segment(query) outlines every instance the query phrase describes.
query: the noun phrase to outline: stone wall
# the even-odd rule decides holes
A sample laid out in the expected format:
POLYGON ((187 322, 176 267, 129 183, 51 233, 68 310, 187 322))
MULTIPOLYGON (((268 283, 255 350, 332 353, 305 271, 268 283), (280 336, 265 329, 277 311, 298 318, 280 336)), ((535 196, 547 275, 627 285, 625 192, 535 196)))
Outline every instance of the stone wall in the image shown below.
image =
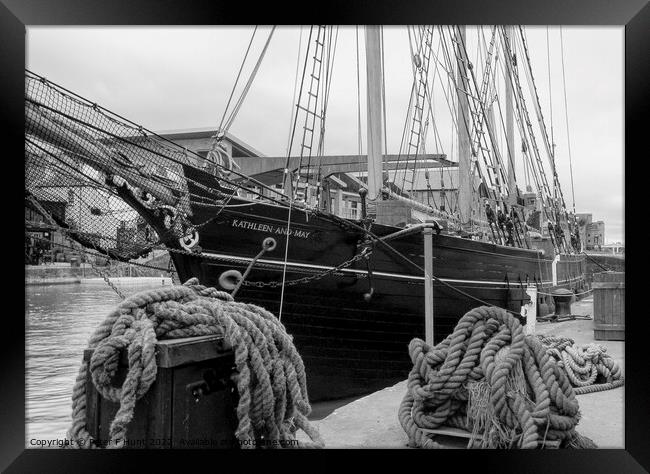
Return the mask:
POLYGON ((25 265, 25 285, 44 284, 67 283, 76 283, 80 282, 83 275, 91 276, 92 270, 89 268, 74 267, 70 266, 46 265, 25 265))

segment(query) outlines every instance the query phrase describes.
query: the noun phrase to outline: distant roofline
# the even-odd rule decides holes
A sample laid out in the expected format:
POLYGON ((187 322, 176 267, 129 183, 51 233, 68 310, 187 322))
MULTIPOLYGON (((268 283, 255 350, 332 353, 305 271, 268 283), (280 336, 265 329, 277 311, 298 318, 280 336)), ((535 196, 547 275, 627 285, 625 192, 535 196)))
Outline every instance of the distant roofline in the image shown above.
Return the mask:
MULTIPOLYGON (((169 130, 157 131, 156 134, 173 141, 181 139, 200 138, 209 138, 216 134, 217 130, 211 127, 200 127, 197 128, 169 130)), ((247 143, 228 132, 226 132, 225 137, 226 139, 253 156, 262 157, 267 156, 247 143)))

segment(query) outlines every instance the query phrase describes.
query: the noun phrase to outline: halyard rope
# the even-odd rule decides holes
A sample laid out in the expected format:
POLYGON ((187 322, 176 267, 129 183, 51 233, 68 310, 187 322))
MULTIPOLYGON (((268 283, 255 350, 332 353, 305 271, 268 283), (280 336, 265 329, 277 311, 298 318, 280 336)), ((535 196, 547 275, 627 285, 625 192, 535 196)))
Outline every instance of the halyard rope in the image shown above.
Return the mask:
POLYGON ((578 403, 568 378, 549 355, 538 338, 524 335, 523 328, 515 318, 503 309, 483 306, 471 310, 460 319, 452 334, 436 346, 430 346, 420 339, 413 339, 409 345, 409 354, 414 365, 408 377, 407 391, 398 411, 399 420, 412 446, 430 448, 443 447, 428 437, 425 429, 436 429, 444 425, 466 429, 473 433, 468 447, 505 447, 536 448, 544 445, 545 441, 559 441, 563 447, 596 447, 592 441, 576 433, 575 428, 579 418, 578 403))
POLYGON ((82 361, 72 395, 72 425, 67 433, 74 447, 97 447, 86 427, 86 380, 89 373, 98 392, 105 398, 121 405, 110 426, 108 447, 119 448, 124 447, 128 424, 133 418, 136 401, 146 393, 156 379, 157 369, 154 350, 157 339, 223 334, 225 341, 234 349, 236 372, 234 376, 239 397, 237 408, 238 425, 234 434, 243 447, 254 447, 255 441, 263 438, 270 447, 323 447, 323 440, 307 419, 311 409, 308 398, 304 365, 289 335, 275 316, 258 306, 235 302, 228 293, 200 285, 195 277, 184 284, 141 292, 127 298, 113 310, 91 336, 88 347, 94 350, 90 362, 82 361), (117 370, 120 350, 128 350, 128 372, 122 387, 114 387, 110 382, 117 370), (301 428, 312 441, 296 443, 295 432, 301 428))

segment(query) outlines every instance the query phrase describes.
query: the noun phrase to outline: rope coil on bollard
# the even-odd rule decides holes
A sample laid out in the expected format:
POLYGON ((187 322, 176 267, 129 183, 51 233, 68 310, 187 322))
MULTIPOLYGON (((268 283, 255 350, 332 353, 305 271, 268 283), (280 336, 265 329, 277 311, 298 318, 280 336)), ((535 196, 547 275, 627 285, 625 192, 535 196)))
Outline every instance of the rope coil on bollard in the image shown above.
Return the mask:
POLYGON ((452 334, 435 346, 430 346, 420 339, 413 339, 409 345, 409 355, 414 365, 408 377, 407 392, 399 408, 398 417, 412 447, 439 448, 444 447, 428 437, 426 430, 449 426, 464 429, 472 433, 468 447, 538 448, 546 446, 546 442, 553 441, 563 447, 596 447, 594 442, 574 431, 579 419, 579 408, 575 393, 566 375, 548 354, 539 339, 533 336, 525 336, 521 324, 505 310, 494 307, 482 306, 469 311, 459 321, 452 334))
POLYGON ((558 366, 564 369, 577 395, 613 389, 624 385, 624 379, 621 369, 612 357, 606 353, 607 348, 601 344, 591 343, 578 346, 571 338, 551 336, 538 336, 542 344, 546 347, 547 353, 557 361, 558 366))
POLYGON ((82 448, 98 447, 86 427, 86 385, 88 370, 97 391, 105 398, 120 405, 109 429, 109 448, 124 447, 128 425, 133 418, 136 401, 146 394, 156 378, 155 345, 158 339, 223 334, 225 341, 234 349, 236 372, 233 376, 239 397, 236 409, 238 420, 235 435, 243 447, 254 447, 256 439, 264 439, 271 447, 325 447, 321 437, 307 419, 311 409, 308 398, 304 364, 285 328, 273 314, 258 306, 235 302, 229 293, 200 285, 195 277, 184 284, 141 292, 125 299, 106 318, 91 336, 88 347, 94 350, 90 361, 82 362, 73 390, 72 401, 72 424, 68 432, 73 447, 82 448), (114 387, 111 382, 118 369, 119 354, 126 349, 128 358, 128 371, 122 387, 114 387), (299 428, 306 433, 311 441, 297 442, 295 434, 299 428))

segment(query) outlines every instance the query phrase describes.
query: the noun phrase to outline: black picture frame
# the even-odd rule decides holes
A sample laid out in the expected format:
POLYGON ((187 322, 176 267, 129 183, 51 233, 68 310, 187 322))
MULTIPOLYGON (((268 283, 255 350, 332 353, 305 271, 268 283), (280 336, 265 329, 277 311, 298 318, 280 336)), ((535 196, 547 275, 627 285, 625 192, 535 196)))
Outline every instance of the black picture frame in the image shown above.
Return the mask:
MULTIPOLYGON (((646 0, 517 0, 453 1, 413 0, 398 2, 387 0, 330 0, 322 4, 280 4, 276 2, 227 2, 223 0, 164 1, 160 0, 0 0, 0 127, 4 172, 0 178, 5 204, 1 208, 5 217, 4 262, 9 281, 3 293, 5 304, 0 375, 0 467, 8 472, 74 472, 78 470, 97 472, 120 469, 117 464, 134 466, 136 461, 149 463, 153 459, 166 465, 171 459, 190 461, 185 468, 194 470, 205 461, 216 470, 224 461, 224 453, 187 451, 160 452, 124 451, 120 453, 25 449, 24 321, 10 307, 19 301, 11 285, 21 286, 20 272, 12 269, 24 267, 18 251, 21 235, 13 230, 12 221, 19 225, 20 207, 8 202, 20 193, 18 174, 22 168, 18 159, 24 152, 24 78, 26 25, 96 25, 305 24, 318 22, 329 24, 430 24, 625 25, 625 177, 627 275, 634 275, 637 268, 641 268, 644 246, 635 243, 642 234, 644 212, 634 213, 634 200, 645 198, 638 191, 643 189, 632 184, 632 177, 642 175, 636 164, 644 161, 647 154, 647 136, 650 7, 646 0)), ((649 368, 646 352, 649 323, 639 297, 636 303, 632 297, 644 283, 642 277, 627 277, 625 421, 625 450, 544 451, 526 452, 465 451, 428 453, 421 450, 377 451, 356 451, 352 453, 363 464, 371 460, 383 464, 385 456, 398 457, 402 468, 442 470, 443 461, 459 468, 466 468, 470 461, 481 471, 544 472, 647 472, 650 468, 650 400, 647 383, 649 368)), ((332 457, 338 452, 292 453, 292 459, 278 459, 278 468, 283 469, 289 461, 292 469, 312 469, 317 456, 332 457)), ((249 455, 234 452, 228 454, 237 466, 264 454, 249 455)))

